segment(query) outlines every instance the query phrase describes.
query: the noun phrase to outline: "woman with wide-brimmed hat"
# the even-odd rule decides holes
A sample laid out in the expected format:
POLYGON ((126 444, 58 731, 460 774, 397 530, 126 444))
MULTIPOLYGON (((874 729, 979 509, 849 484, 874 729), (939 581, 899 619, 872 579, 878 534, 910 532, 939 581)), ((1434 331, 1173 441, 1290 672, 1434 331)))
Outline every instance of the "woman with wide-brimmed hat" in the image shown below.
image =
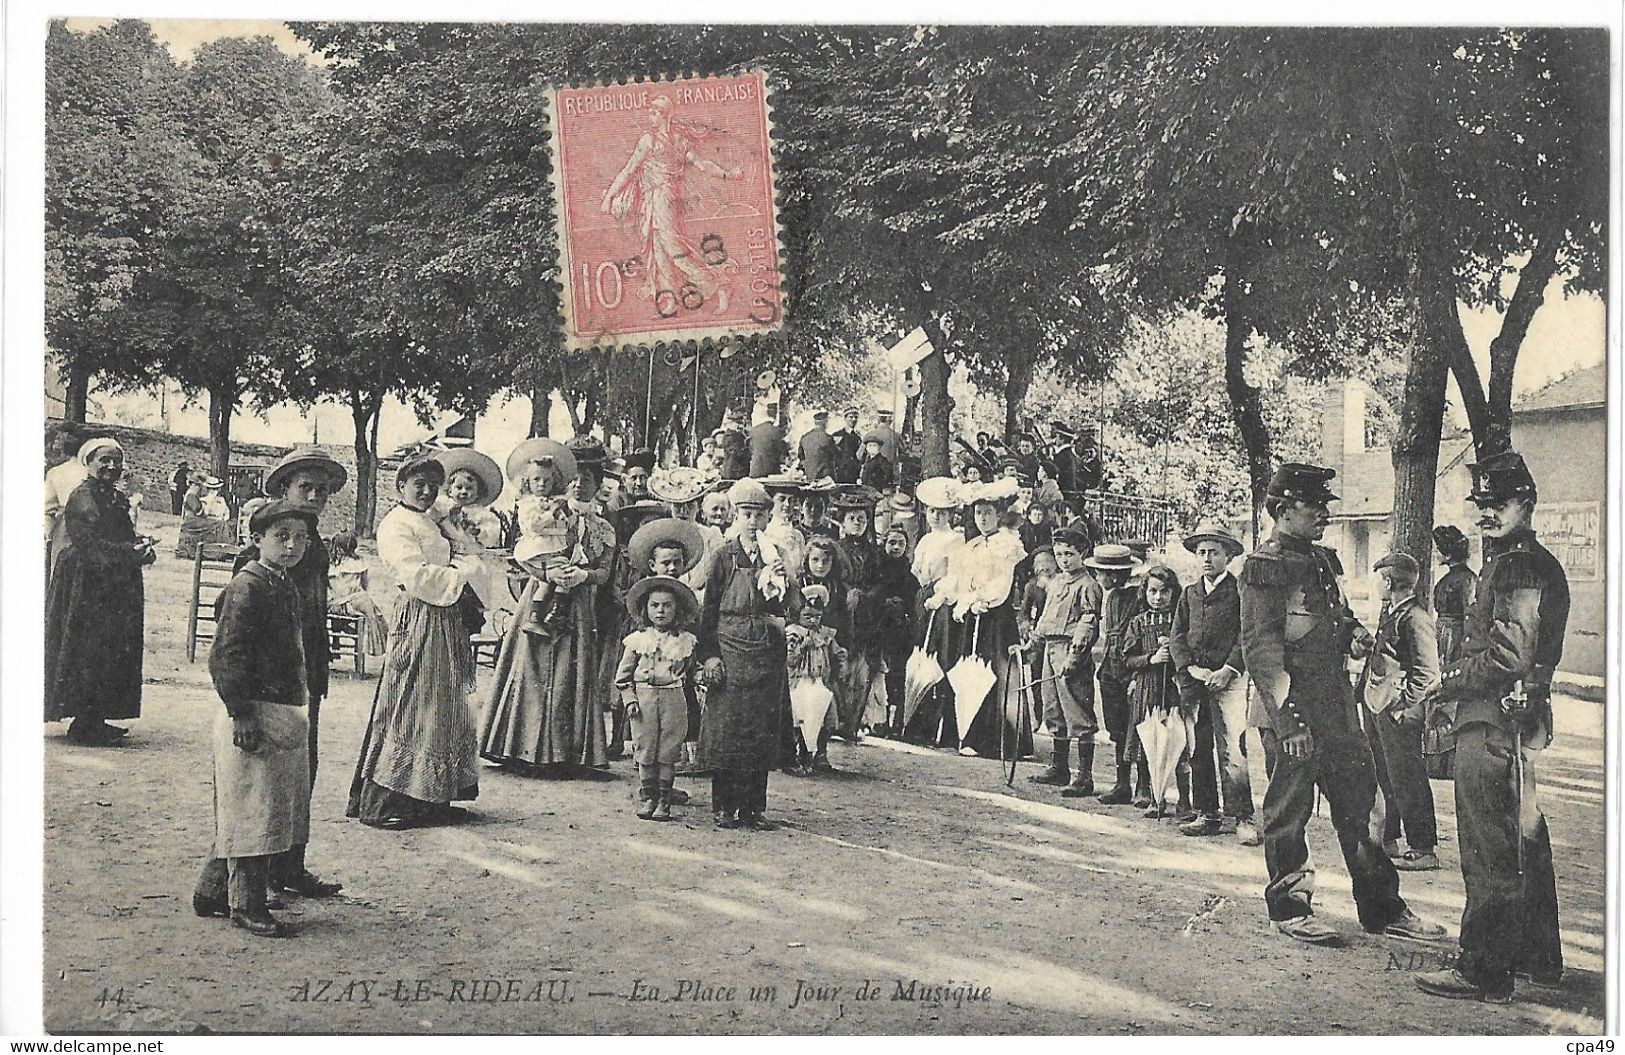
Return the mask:
MULTIPOLYGON (((947 475, 923 479, 915 490, 915 500, 925 511, 927 531, 915 543, 910 569, 920 585, 914 608, 915 643, 946 669, 958 653, 961 624, 952 620, 950 613, 927 610, 926 604, 967 540, 955 521, 963 505, 963 495, 970 487, 947 475)), ((951 707, 951 689, 942 680, 923 697, 902 735, 913 743, 938 743, 945 710, 951 707)))
POLYGON ((453 821, 463 812, 451 803, 477 797, 479 765, 470 696, 475 686, 475 668, 469 634, 458 605, 478 564, 475 556, 455 553, 432 510, 445 478, 445 468, 432 453, 408 459, 396 473, 401 502, 385 515, 378 528, 378 555, 402 591, 393 616, 389 646, 351 788, 347 814, 371 826, 394 830, 453 821))
POLYGON ((141 570, 155 559, 152 541, 137 534, 130 519, 128 500, 115 486, 124 470, 124 448, 112 438, 95 438, 84 442, 77 456, 89 475, 72 491, 62 513, 65 542, 58 554, 47 594, 45 631, 44 712, 46 722, 72 718, 67 737, 77 743, 99 747, 117 743, 128 731, 108 724, 108 719, 138 718, 141 710, 144 634, 144 587, 141 570))
MULTIPOLYGON (((601 689, 596 628, 601 625, 600 596, 613 570, 616 548, 615 529, 596 512, 596 495, 602 481, 603 447, 585 437, 567 446, 537 437, 519 445, 508 461, 510 477, 530 472, 539 482, 541 498, 567 495, 568 528, 578 541, 579 559, 560 563, 545 572, 546 584, 569 591, 561 629, 544 637, 527 631, 523 620, 515 619, 505 636, 497 658, 492 688, 481 714, 479 738, 481 756, 527 774, 554 777, 574 777, 608 764, 603 704, 611 702, 601 689)), ((531 577, 519 600, 519 611, 528 611, 543 581, 531 577)))
POLYGON ((962 496, 970 510, 974 537, 956 551, 947 571, 925 603, 926 609, 961 624, 958 654, 938 659, 946 671, 960 660, 976 655, 990 667, 996 679, 967 729, 959 729, 954 707, 944 707, 939 742, 944 746, 961 746, 962 753, 998 757, 1002 738, 1010 739, 1008 749, 1019 754, 1030 748, 1031 729, 1012 730, 1002 714, 1003 687, 1011 665, 1008 650, 1019 638, 1015 616, 1014 575, 1025 553, 1016 534, 1000 530, 1001 520, 1019 493, 1015 479, 1007 478, 995 482, 962 487, 962 496))

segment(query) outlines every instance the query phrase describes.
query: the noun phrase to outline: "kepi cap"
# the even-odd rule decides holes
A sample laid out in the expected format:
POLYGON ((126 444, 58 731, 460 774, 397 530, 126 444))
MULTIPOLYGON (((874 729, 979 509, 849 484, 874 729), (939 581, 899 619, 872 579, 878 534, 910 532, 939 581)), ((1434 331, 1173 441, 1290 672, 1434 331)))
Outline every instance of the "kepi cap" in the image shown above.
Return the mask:
POLYGON ((1521 455, 1514 450, 1506 450, 1468 466, 1473 478, 1473 486, 1468 498, 1476 504, 1497 504, 1518 497, 1536 498, 1537 494, 1535 482, 1521 455))
POLYGON ((1330 489, 1329 482, 1337 476, 1334 469, 1306 464, 1288 462, 1281 465, 1275 470, 1268 484, 1267 495, 1271 497, 1303 501, 1324 506, 1340 497, 1330 489))

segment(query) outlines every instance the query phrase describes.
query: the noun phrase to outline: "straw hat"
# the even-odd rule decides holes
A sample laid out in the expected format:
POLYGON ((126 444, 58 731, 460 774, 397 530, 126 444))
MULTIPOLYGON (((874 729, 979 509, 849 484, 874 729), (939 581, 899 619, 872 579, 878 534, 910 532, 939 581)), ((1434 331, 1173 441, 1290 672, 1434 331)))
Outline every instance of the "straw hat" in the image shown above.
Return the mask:
POLYGON ((964 504, 964 485, 951 476, 935 476, 920 482, 915 490, 915 496, 919 503, 929 508, 938 509, 956 509, 964 504))
POLYGON ((656 548, 665 544, 675 544, 682 547, 684 554, 684 564, 681 571, 686 574, 699 564, 705 554, 705 536, 695 522, 679 518, 665 517, 647 522, 637 529, 627 544, 626 553, 627 566, 637 575, 645 574, 648 564, 656 548))
POLYGON ((296 447, 281 458, 264 478, 263 489, 267 495, 276 495, 286 490, 288 477, 298 470, 308 469, 326 473, 330 481, 330 492, 338 492, 346 483, 349 477, 346 468, 333 457, 319 447, 305 445, 296 447))
POLYGON ((683 504, 699 500, 716 482, 715 474, 691 467, 676 467, 653 471, 649 481, 649 492, 656 499, 674 504, 683 504))
POLYGON ((666 576, 649 576, 634 583, 627 592, 626 605, 629 612, 635 617, 641 617, 649 594, 657 590, 668 592, 675 596, 681 611, 678 622, 690 621, 698 611, 698 600, 692 589, 679 579, 666 576))
POLYGON ((522 475, 526 466, 534 461, 550 459, 557 468, 566 483, 576 479, 576 457, 561 442, 543 437, 536 437, 527 440, 516 446, 507 458, 506 469, 508 478, 518 480, 522 475))
POLYGON ((481 484, 481 492, 478 498, 468 503, 469 507, 483 507, 495 500, 503 490, 505 481, 501 470, 495 461, 488 456, 468 447, 460 447, 438 452, 436 456, 446 473, 447 479, 457 472, 465 470, 474 474, 481 484))
POLYGON ((1126 546, 1117 544, 1104 544, 1095 546, 1091 555, 1083 560, 1086 566, 1097 570, 1135 572, 1142 565, 1133 551, 1126 546))

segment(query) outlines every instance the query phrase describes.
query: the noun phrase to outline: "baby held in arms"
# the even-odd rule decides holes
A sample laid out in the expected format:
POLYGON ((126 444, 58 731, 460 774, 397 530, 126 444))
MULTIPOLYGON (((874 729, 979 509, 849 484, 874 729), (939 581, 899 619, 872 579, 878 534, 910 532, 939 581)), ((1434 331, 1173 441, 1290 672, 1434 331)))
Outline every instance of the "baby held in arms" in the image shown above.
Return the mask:
POLYGON ((569 607, 571 589, 548 581, 547 572, 586 563, 574 517, 565 498, 556 494, 547 494, 549 483, 557 479, 557 470, 544 459, 532 462, 521 483, 522 494, 517 504, 518 538, 513 559, 538 581, 524 628, 526 632, 545 637, 568 630, 570 624, 569 607))

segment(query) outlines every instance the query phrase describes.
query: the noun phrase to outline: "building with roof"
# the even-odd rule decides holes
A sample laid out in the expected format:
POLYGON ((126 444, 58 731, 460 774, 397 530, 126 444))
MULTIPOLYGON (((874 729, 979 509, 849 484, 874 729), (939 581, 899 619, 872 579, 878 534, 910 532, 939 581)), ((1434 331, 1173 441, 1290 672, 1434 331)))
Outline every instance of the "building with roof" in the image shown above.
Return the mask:
MULTIPOLYGON (((1605 366, 1599 365, 1567 374, 1523 398, 1513 408, 1512 441, 1536 478, 1540 495, 1534 525, 1541 540, 1565 566, 1571 589, 1571 612, 1561 669, 1570 685, 1600 687, 1605 665, 1606 457, 1607 426, 1605 366)), ((1372 401, 1378 398, 1363 382, 1351 381, 1328 387, 1322 409, 1322 460, 1339 473, 1333 485, 1341 497, 1324 541, 1340 554, 1351 600, 1362 618, 1374 618, 1379 604, 1373 565, 1391 546, 1394 481, 1391 451, 1373 426, 1372 401)), ((1470 540, 1469 564, 1476 570, 1483 564, 1474 508, 1466 501, 1474 452, 1469 434, 1457 433, 1443 436, 1435 485, 1435 523, 1457 525, 1470 540)))

